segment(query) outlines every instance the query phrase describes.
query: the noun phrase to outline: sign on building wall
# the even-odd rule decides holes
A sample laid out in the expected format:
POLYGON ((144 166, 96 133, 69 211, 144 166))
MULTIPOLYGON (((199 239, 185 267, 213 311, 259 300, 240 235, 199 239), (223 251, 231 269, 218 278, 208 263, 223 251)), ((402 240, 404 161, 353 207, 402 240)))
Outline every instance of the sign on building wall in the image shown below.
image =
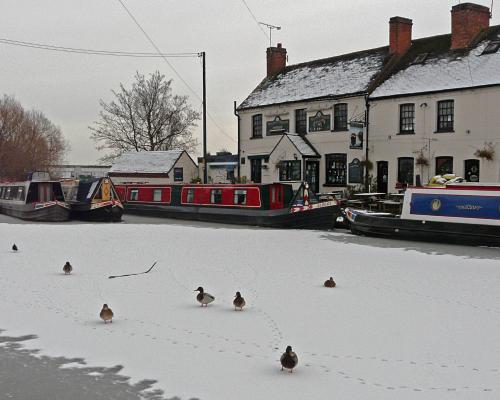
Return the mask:
POLYGON ((350 145, 350 149, 362 149, 363 147, 364 124, 360 122, 350 122, 349 125, 350 145))
POLYGON ((266 131, 267 135, 277 134, 281 134, 289 131, 289 120, 283 120, 278 116, 276 116, 273 121, 268 121, 266 125, 266 131))
POLYGON ((356 159, 353 159, 351 163, 349 163, 348 169, 348 173, 349 183, 352 183, 357 184, 362 183, 362 171, 361 164, 359 159, 355 158, 356 159))
POLYGON ((318 111, 315 116, 309 117, 309 132, 329 131, 331 129, 330 114, 325 115, 320 111, 318 111))

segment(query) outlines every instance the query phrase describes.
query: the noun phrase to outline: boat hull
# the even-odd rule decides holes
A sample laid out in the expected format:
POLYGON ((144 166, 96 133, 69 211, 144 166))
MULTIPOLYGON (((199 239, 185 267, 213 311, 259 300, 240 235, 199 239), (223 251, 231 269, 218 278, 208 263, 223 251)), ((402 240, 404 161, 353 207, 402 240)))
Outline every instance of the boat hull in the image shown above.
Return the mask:
POLYGON ((465 223, 456 223, 436 221, 416 220, 402 219, 397 216, 380 216, 353 212, 354 216, 350 217, 351 225, 351 231, 356 234, 362 234, 402 239, 463 244, 472 245, 483 245, 496 246, 500 245, 500 226, 496 226, 465 223))
POLYGON ((126 204, 123 212, 128 213, 161 217, 209 222, 279 228, 312 229, 332 229, 336 219, 340 212, 339 205, 332 205, 293 212, 292 209, 267 210, 241 209, 214 207, 144 205, 126 204))
POLYGON ((69 220, 70 214, 69 208, 63 205, 56 203, 39 208, 35 208, 33 204, 2 204, 0 207, 0 212, 7 215, 29 221, 46 222, 61 222, 69 220))
POLYGON ((92 208, 90 204, 83 203, 81 204, 77 203, 75 204, 71 204, 71 212, 70 216, 72 220, 73 219, 85 221, 98 222, 120 222, 122 218, 123 208, 115 204, 115 205, 110 204, 108 205, 92 208))

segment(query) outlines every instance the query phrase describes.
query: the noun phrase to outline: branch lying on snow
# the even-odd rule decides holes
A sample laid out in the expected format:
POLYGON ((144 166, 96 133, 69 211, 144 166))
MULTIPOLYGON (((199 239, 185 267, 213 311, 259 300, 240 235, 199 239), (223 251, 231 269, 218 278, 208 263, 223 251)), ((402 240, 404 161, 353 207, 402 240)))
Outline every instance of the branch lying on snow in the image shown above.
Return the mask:
POLYGON ((131 276, 145 274, 149 273, 153 268, 156 264, 157 262, 156 260, 153 264, 147 271, 139 273, 126 274, 122 275, 114 276, 109 276, 108 278, 110 279, 122 277, 126 277, 131 276))

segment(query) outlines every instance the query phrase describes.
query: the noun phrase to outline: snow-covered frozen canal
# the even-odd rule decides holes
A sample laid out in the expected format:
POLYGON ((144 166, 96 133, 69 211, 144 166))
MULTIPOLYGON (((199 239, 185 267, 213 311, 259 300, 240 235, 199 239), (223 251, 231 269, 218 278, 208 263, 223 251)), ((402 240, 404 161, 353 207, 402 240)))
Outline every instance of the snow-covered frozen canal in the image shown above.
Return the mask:
POLYGON ((123 365, 122 373, 136 382, 146 378, 159 381, 154 388, 163 389, 166 397, 213 399, 403 399, 498 399, 500 395, 500 249, 439 245, 356 237, 343 232, 291 231, 207 226, 147 224, 0 224, 0 328, 9 336, 36 334, 37 338, 22 343, 28 348, 42 349, 40 354, 55 357, 84 358, 88 366, 110 367, 123 365), (288 344, 298 353, 299 364, 292 374, 280 370, 279 357, 288 344), (195 300, 198 285, 216 297, 215 302, 203 309, 195 300), (107 303, 116 314, 112 324, 105 324, 98 318, 102 304, 107 303), (241 292, 249 305, 241 312, 233 310, 232 303, 236 290, 241 292), (107 276, 145 271, 154 261, 158 262, 150 274, 113 279, 107 276), (332 275, 337 283, 336 289, 323 288, 323 281, 332 275), (63 275, 62 267, 69 260, 75 269, 70 276, 63 275), (16 253, 9 250, 14 242, 21 249, 16 253))

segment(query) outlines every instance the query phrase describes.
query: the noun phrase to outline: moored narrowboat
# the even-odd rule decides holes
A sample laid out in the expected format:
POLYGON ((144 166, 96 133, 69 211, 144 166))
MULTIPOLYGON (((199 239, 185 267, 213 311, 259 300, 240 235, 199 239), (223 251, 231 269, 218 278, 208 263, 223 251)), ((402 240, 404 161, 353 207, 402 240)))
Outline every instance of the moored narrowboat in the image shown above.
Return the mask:
POLYGON ((500 185, 496 184, 462 183, 460 184, 450 184, 440 187, 422 187, 408 188, 405 193, 402 211, 401 215, 368 212, 360 210, 346 209, 346 213, 353 233, 400 238, 478 245, 500 245, 500 185))
POLYGON ((123 213, 123 206, 110 179, 111 178, 96 178, 91 180, 81 181, 75 181, 63 182, 63 189, 65 192, 67 200, 71 210, 70 218, 80 220, 100 222, 116 222, 120 221, 123 213))
POLYGON ((47 173, 34 173, 30 175, 29 180, 21 182, 6 182, 0 183, 0 213, 26 220, 45 222, 57 222, 69 220, 70 209, 65 200, 62 188, 60 182, 56 181, 51 181, 47 173))
POLYGON ((291 185, 278 183, 270 184, 207 184, 179 185, 160 185, 131 183, 127 184, 116 185, 116 190, 124 205, 124 212, 144 214, 164 217, 213 222, 261 226, 265 227, 327 229, 332 228, 340 210, 336 200, 320 202, 313 193, 309 191, 307 184, 303 184, 298 191, 294 192, 291 185))

